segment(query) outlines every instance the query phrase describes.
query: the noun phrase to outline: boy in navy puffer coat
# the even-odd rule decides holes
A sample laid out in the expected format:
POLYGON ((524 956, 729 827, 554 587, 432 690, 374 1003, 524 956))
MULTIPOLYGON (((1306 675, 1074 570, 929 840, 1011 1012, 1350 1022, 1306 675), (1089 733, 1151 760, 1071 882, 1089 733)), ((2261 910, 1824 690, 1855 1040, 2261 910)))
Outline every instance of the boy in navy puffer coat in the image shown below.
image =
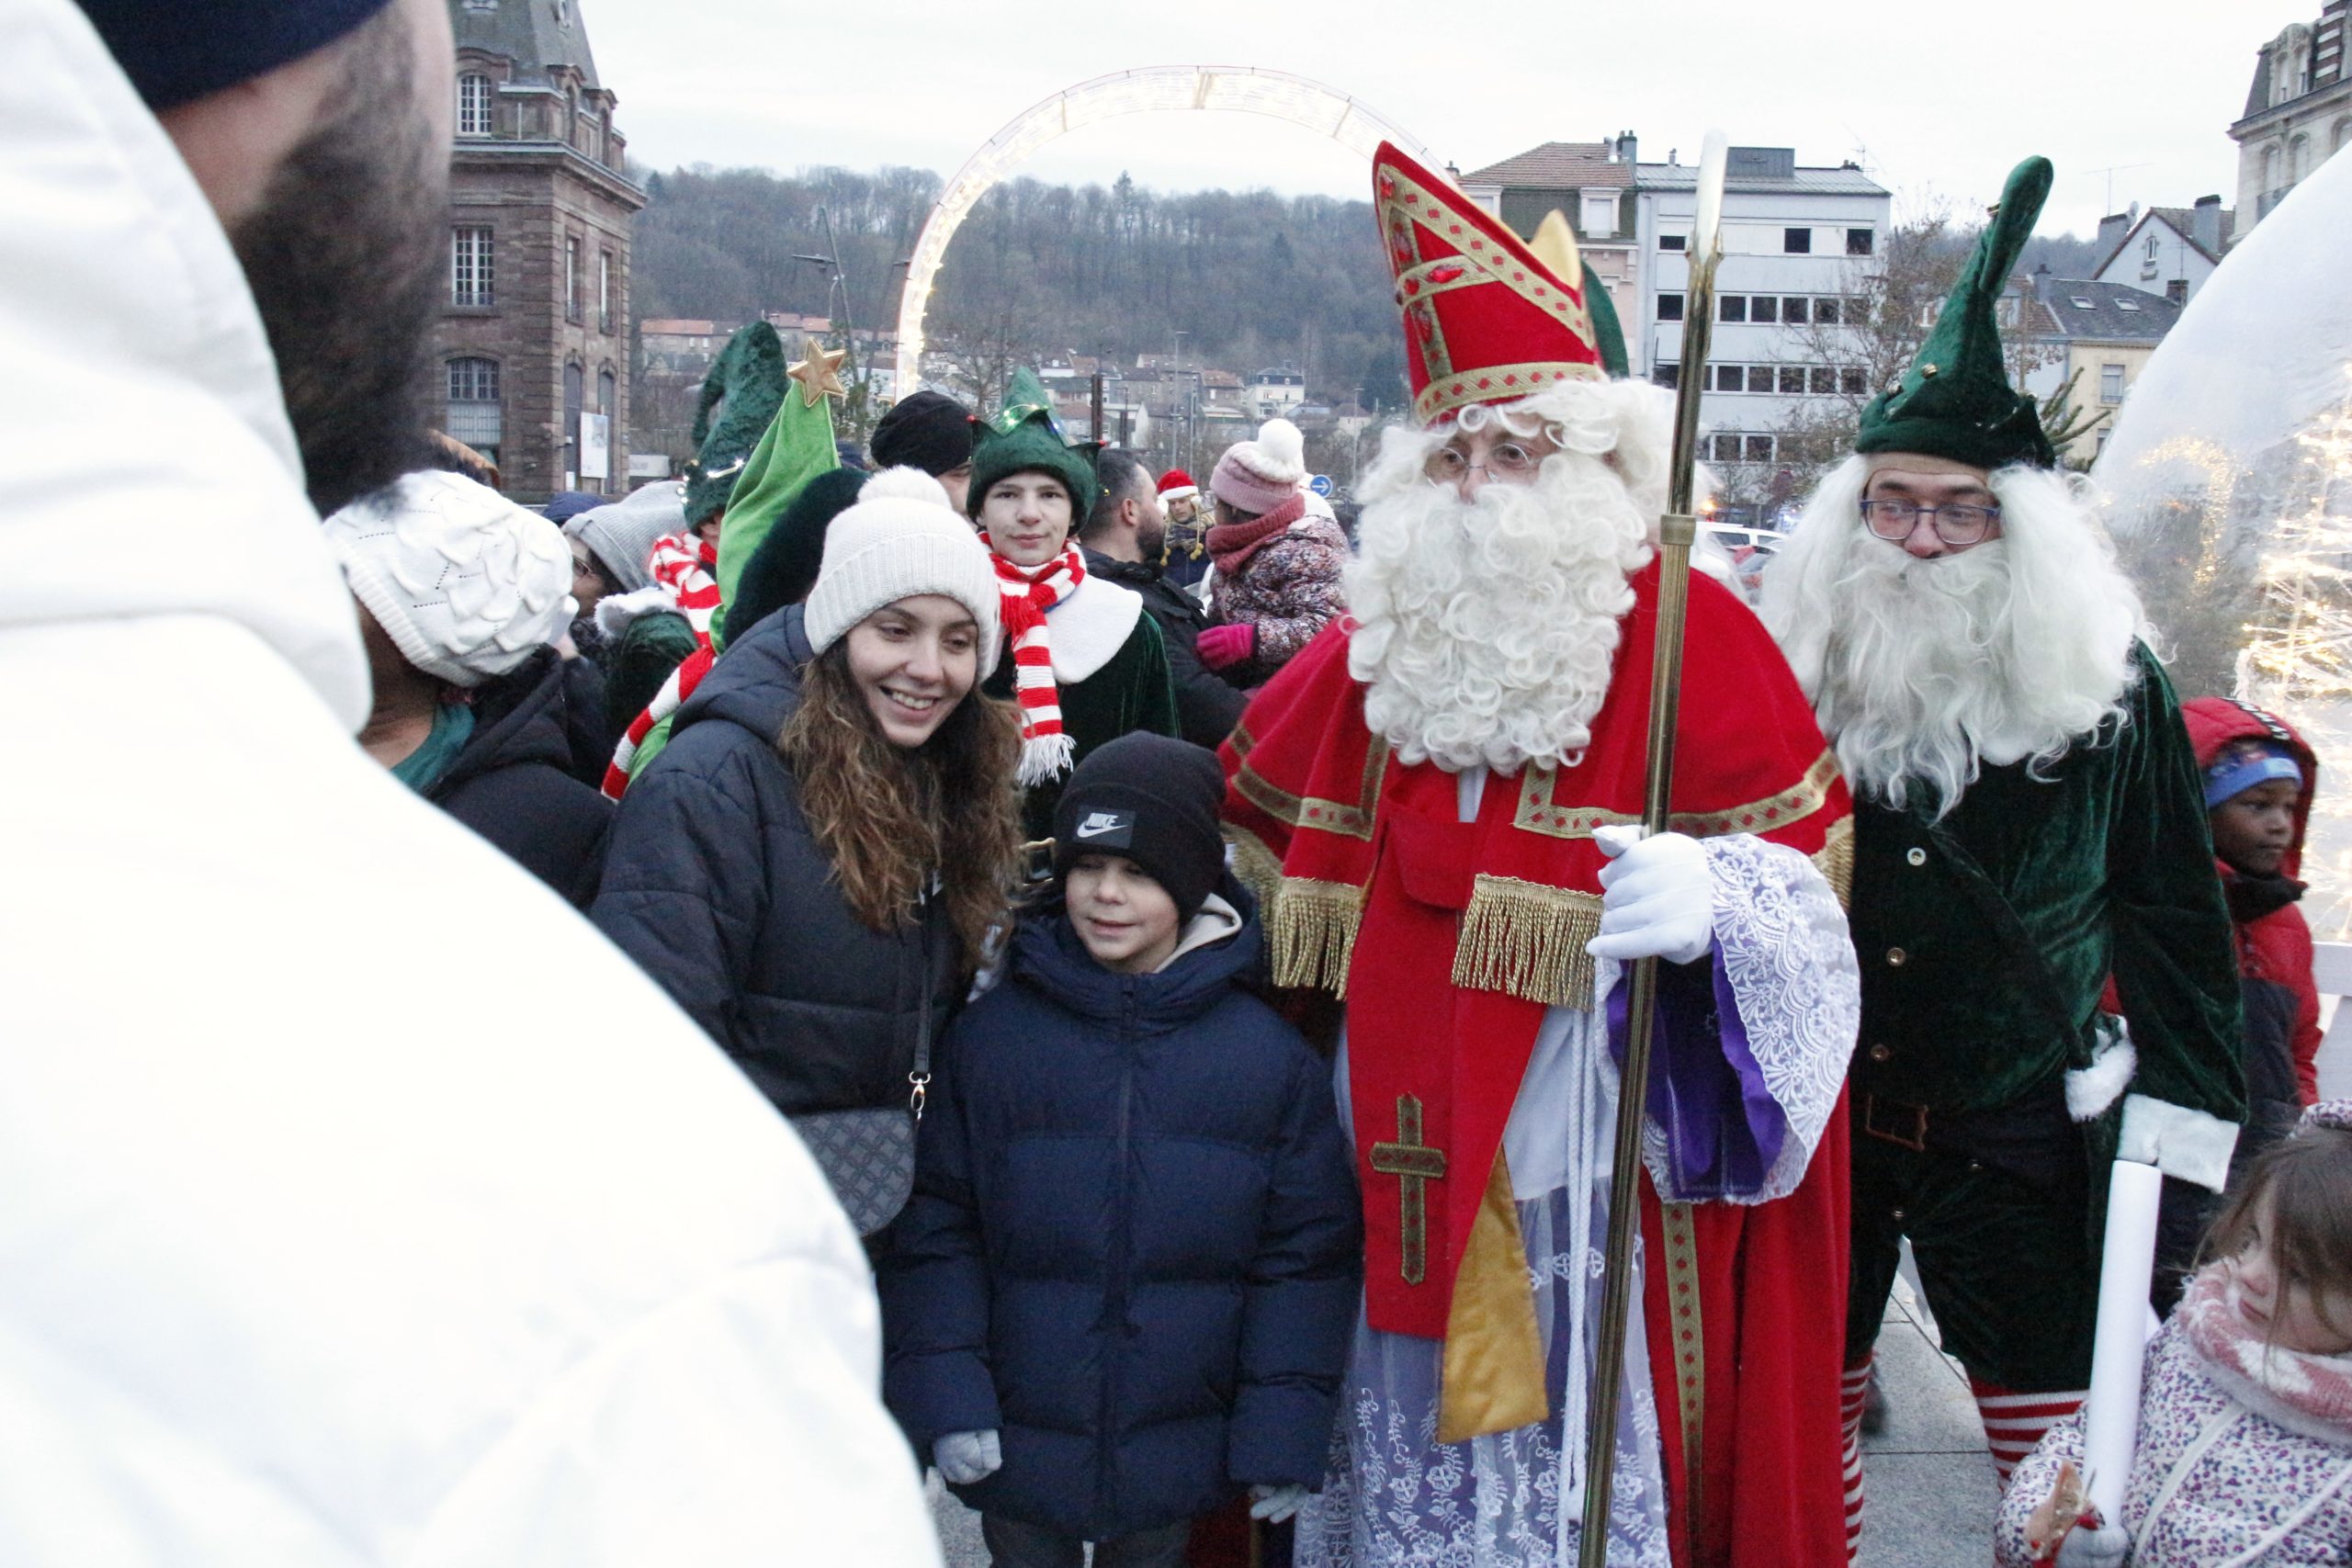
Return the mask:
POLYGON ((918 1449, 974 1508, 998 1565, 1077 1564, 1089 1540, 1099 1568, 1181 1563, 1191 1520, 1250 1487, 1259 1517, 1283 1517, 1320 1483, 1361 1279, 1361 1224, 1351 1151, 1340 1129, 1328 1065, 1244 984, 1259 970, 1262 939, 1248 893, 1226 874, 1216 818, 1224 783, 1212 754, 1172 739, 1136 733, 1097 750, 1074 773, 1056 812, 1058 900, 1026 913, 1014 938, 1006 980, 961 1016, 948 1037, 919 1140, 917 1188, 883 1264, 888 1399, 918 1449))

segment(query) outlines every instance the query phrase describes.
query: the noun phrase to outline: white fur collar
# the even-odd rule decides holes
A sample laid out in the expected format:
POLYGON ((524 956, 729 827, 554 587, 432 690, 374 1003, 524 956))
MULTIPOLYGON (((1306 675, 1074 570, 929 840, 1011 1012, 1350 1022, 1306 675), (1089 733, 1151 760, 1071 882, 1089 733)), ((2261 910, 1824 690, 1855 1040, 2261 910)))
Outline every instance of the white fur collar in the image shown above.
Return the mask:
POLYGON ((1056 682, 1063 683, 1080 682, 1096 673, 1125 646, 1143 611, 1143 601, 1136 592, 1090 573, 1074 592, 1047 612, 1047 634, 1056 682))
POLYGON ((636 620, 653 614, 676 611, 676 592, 669 585, 657 582, 626 594, 608 594, 599 601, 594 615, 596 626, 608 638, 618 639, 636 620))

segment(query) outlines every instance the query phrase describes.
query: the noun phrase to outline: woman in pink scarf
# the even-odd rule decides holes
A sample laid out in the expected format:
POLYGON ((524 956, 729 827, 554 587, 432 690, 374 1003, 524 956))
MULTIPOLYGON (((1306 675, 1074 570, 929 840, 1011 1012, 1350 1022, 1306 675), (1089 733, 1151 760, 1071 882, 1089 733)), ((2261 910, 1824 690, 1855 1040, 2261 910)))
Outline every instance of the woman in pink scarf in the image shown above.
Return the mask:
POLYGON ((1212 626, 1197 638, 1201 660, 1245 690, 1262 684, 1345 609, 1340 574, 1351 552, 1335 521, 1308 512, 1302 434, 1292 423, 1276 417, 1261 425, 1257 439, 1235 444, 1221 457, 1211 479, 1217 520, 1206 536, 1213 561, 1209 606, 1212 626))

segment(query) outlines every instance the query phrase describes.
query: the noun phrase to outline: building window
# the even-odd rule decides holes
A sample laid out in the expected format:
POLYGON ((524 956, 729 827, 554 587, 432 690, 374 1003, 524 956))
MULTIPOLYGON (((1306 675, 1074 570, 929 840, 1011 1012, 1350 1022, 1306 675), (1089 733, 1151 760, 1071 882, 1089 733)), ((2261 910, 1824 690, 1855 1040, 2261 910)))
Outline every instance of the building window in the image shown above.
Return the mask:
POLYGON ((443 428, 448 435, 474 448, 495 464, 502 441, 503 425, 498 362, 480 357, 458 357, 447 362, 447 404, 443 428))
POLYGON ((471 73, 460 76, 458 84, 458 135, 469 137, 485 137, 492 134, 492 81, 486 74, 471 73))
POLYGON ((2301 180, 2308 171, 2308 137, 2298 134, 2289 141, 2287 156, 2286 183, 2290 187, 2301 180))
POLYGON ((2166 299, 2177 304, 2185 304, 2188 298, 2188 281, 2185 278, 2177 278, 2166 282, 2166 299))
POLYGON ((582 321, 581 278, 581 242, 577 236, 567 235, 565 243, 565 263, 564 293, 566 320, 574 322, 582 321))
POLYGON ((1783 253, 1792 254, 1810 254, 1812 250, 1813 232, 1810 227, 1790 227, 1783 230, 1783 253))
POLYGON ((1719 320, 1724 322, 1745 322, 1747 319, 1747 300, 1745 296, 1724 295, 1718 299, 1719 320))
POLYGON ((1867 389, 1864 370, 1860 367, 1841 367, 1838 372, 1840 395, 1853 397, 1865 395, 1867 389))
POLYGON ((2123 398, 2125 367, 2120 364, 2103 364, 2100 372, 2100 402, 2105 405, 2120 404, 2123 398))
POLYGON ((2334 125, 2331 136, 2331 152, 2344 149, 2348 144, 2352 144, 2352 117, 2337 120, 2334 125))
POLYGON ((1746 389, 1746 371, 1743 366, 1715 366, 1715 390, 1725 392, 1744 392, 1746 389))
POLYGON ((1658 248, 1663 252, 1685 252, 1687 248, 1687 236, 1682 234, 1661 234, 1658 238, 1658 248))
POLYGON ((564 415, 562 449, 566 488, 576 488, 579 481, 581 419, 582 409, 584 371, 578 364, 566 364, 563 376, 564 415))
POLYGON ((1583 231, 1588 237, 1603 239, 1615 237, 1618 200, 1615 191, 1587 191, 1582 194, 1580 204, 1583 231))
POLYGON ((2152 232, 2145 238, 2144 248, 2144 259, 2151 263, 2155 261, 2158 252, 2158 236, 2152 232))
POLYGON ((1808 369, 1809 392, 1813 395, 1830 395, 1836 391, 1836 373, 1831 367, 1815 367, 1808 369))
POLYGON ((1835 297, 1814 299, 1811 308, 1815 324, 1835 325, 1839 323, 1841 314, 1840 300, 1835 297))
POLYGON ((452 231, 451 305, 466 307, 489 307, 495 304, 493 250, 493 231, 486 227, 459 227, 452 231))
POLYGON ((1806 390, 1806 372, 1804 367, 1781 367, 1778 371, 1778 392, 1786 395, 1803 395, 1806 390))
POLYGON ((1779 298, 1774 296, 1758 296, 1751 299, 1749 319, 1751 322, 1762 323, 1776 322, 1779 318, 1779 298))
POLYGON ((1679 365, 1671 363, 1658 365, 1653 371, 1652 378, 1654 384, 1669 390, 1678 389, 1679 383, 1679 365))
POLYGON ((1679 322, 1684 321, 1685 296, 1679 292, 1661 292, 1657 300, 1657 320, 1662 322, 1679 322))
POLYGON ((1718 463, 1735 463, 1738 461, 1740 436, 1731 434, 1718 434, 1710 437, 1710 459, 1718 463))
POLYGON ((2115 301, 2120 310, 2133 312, 2137 312, 2142 309, 2136 301, 2128 298, 2119 297, 2115 301))
POLYGON ((1874 254, 1873 231, 1866 228, 1849 228, 1846 232, 1846 250, 1848 254, 1853 256, 1868 256, 1874 254))
POLYGON ((1809 299, 1804 297, 1787 297, 1781 300, 1781 320, 1787 324, 1804 324, 1808 320, 1809 299))
POLYGON ((598 294, 599 303, 599 331, 609 335, 615 331, 612 287, 614 254, 609 249, 599 252, 598 294))
POLYGON ((1752 463, 1769 463, 1773 459, 1774 437, 1768 434, 1750 434, 1744 437, 1744 460, 1752 463))

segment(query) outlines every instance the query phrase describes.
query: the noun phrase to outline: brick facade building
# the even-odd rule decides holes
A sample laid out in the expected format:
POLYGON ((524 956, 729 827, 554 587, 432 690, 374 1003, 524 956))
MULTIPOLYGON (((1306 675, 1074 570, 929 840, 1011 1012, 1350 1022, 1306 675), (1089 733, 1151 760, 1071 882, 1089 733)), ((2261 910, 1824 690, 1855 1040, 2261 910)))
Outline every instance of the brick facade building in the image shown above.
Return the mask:
POLYGON ((443 428, 496 461, 508 494, 535 504, 560 488, 619 493, 626 491, 629 360, 628 288, 631 220, 647 196, 625 175, 625 140, 612 124, 616 96, 599 83, 576 0, 448 0, 458 49, 457 138, 453 155, 448 288, 435 339, 443 428))

